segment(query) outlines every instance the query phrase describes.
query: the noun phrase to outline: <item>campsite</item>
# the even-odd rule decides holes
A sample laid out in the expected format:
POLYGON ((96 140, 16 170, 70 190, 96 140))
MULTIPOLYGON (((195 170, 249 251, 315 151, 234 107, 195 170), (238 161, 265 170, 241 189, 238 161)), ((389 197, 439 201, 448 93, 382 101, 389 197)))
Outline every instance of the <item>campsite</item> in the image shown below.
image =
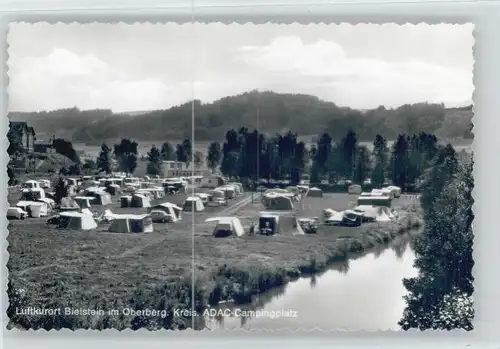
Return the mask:
MULTIPOLYGON (((243 303, 250 302, 253 296, 271 289, 301 275, 321 271, 333 260, 348 258, 348 254, 362 251, 390 241, 397 236, 420 227, 418 201, 412 196, 405 195, 395 200, 392 207, 400 213, 398 219, 390 222, 365 223, 357 227, 330 226, 321 223, 314 234, 299 233, 299 218, 317 218, 323 223, 325 208, 339 211, 354 207, 361 196, 347 193, 318 193, 313 190, 298 195, 298 190, 289 190, 290 196, 295 198, 290 207, 279 207, 275 214, 279 215, 279 233, 268 236, 261 234, 249 234, 251 223, 259 224, 259 216, 266 216, 271 201, 284 196, 284 188, 259 192, 244 190, 230 195, 226 204, 210 206, 202 203, 212 197, 217 202, 220 192, 211 188, 201 188, 195 184, 189 184, 184 192, 155 199, 143 207, 123 207, 124 195, 98 195, 95 201, 91 196, 88 201, 97 203, 78 210, 69 208, 59 214, 70 219, 64 229, 46 222, 49 215, 9 220, 9 267, 12 284, 17 288, 29 290, 29 302, 43 303, 45 299, 57 299, 57 305, 63 306, 71 304, 83 307, 112 308, 117 304, 128 305, 138 296, 149 307, 158 307, 158 287, 167 287, 170 307, 186 306, 181 289, 189 289, 193 249, 196 294, 201 307, 229 300, 243 303), (149 212, 168 205, 181 209, 177 220, 167 223, 148 222, 149 212), (229 236, 218 238, 217 229, 239 231, 229 236), (134 233, 130 220, 140 223, 140 233, 134 233), (104 219, 112 216, 111 223, 104 219)), ((9 201, 13 207, 24 189, 10 188, 9 201)), ((132 320, 109 318, 114 328, 127 325, 132 320)), ((190 325, 178 319, 170 319, 169 326, 181 328, 190 325)), ((90 326, 88 322, 97 320, 73 318, 72 322, 83 321, 80 326, 90 326)), ((87 201, 79 200, 86 207, 87 201)))

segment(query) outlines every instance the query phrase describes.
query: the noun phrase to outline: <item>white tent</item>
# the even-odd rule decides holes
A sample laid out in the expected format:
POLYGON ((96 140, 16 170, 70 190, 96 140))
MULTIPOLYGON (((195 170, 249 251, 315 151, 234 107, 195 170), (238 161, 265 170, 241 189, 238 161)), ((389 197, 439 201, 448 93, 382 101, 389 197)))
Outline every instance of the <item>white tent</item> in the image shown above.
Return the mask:
POLYGON ((21 193, 21 200, 30 201, 34 201, 40 199, 45 198, 45 192, 43 189, 39 188, 33 188, 31 189, 23 189, 21 193))
POLYGON ((307 196, 310 197, 321 197, 323 196, 323 192, 320 188, 312 187, 314 188, 310 188, 307 192, 307 196))
POLYGON ((30 216, 36 218, 46 216, 48 215, 48 209, 47 204, 43 202, 27 201, 19 201, 16 205, 16 206, 21 208, 25 211, 31 214, 30 215, 30 216))
POLYGON ((121 208, 126 208, 131 207, 132 196, 128 195, 129 196, 121 196, 120 199, 120 204, 121 208))
POLYGON ((144 195, 140 194, 134 194, 132 197, 130 205, 130 207, 143 208, 151 207, 150 199, 144 195))
POLYGON ((40 183, 38 181, 34 180, 29 180, 25 182, 24 181, 23 187, 29 189, 40 188, 40 183))
POLYGON ((89 230, 97 228, 97 224, 89 210, 84 210, 84 212, 69 211, 60 213, 61 221, 59 226, 66 229, 75 230, 89 230))
POLYGON ((46 203, 49 209, 53 209, 55 205, 55 200, 45 197, 43 198, 38 199, 35 201, 42 202, 46 203))
POLYGON ((120 192, 120 185, 116 184, 110 184, 106 187, 105 191, 111 195, 118 195, 120 192))
POLYGON ((395 198, 399 198, 401 195, 401 188, 396 186, 388 186, 387 189, 392 190, 390 191, 394 193, 393 194, 395 198))
POLYGON ((356 184, 353 184, 349 186, 348 191, 349 194, 356 194, 358 195, 362 193, 362 187, 360 185, 356 184))
POLYGON ((80 208, 90 208, 92 203, 94 199, 94 197, 86 196, 78 196, 74 197, 75 202, 77 203, 80 208))
POLYGON ((92 192, 88 194, 94 197, 94 199, 91 204, 105 206, 111 204, 112 202, 111 195, 108 193, 103 191, 100 191, 96 192, 92 192))
POLYGON ((148 212, 150 212, 153 210, 161 210, 172 216, 174 222, 181 219, 182 217, 182 208, 174 204, 167 202, 165 202, 148 208, 148 212))
POLYGON ((107 231, 119 233, 140 233, 153 232, 153 225, 152 221, 151 216, 147 214, 139 215, 115 214, 112 217, 112 221, 107 231))
POLYGON ((204 206, 202 202, 201 198, 194 196, 196 197, 191 196, 191 197, 186 198, 185 203, 184 201, 183 211, 188 212, 192 212, 192 211, 196 212, 204 210, 204 206))
POLYGON ((204 193, 197 193, 194 195, 198 197, 202 200, 203 204, 206 204, 209 200, 210 196, 208 194, 204 193))
POLYGON ((395 218, 394 215, 388 207, 382 206, 375 206, 361 205, 354 208, 354 211, 361 212, 363 213, 365 218, 370 221, 383 222, 387 222, 392 220, 395 218))
POLYGON ((80 207, 75 199, 70 197, 63 197, 61 200, 61 206, 60 204, 61 210, 69 211, 67 210, 78 210, 80 207))
POLYGON ((204 221, 207 222, 217 222, 213 232, 214 237, 218 237, 237 236, 239 237, 244 235, 244 230, 239 218, 235 217, 217 217, 213 218, 210 218, 204 221))

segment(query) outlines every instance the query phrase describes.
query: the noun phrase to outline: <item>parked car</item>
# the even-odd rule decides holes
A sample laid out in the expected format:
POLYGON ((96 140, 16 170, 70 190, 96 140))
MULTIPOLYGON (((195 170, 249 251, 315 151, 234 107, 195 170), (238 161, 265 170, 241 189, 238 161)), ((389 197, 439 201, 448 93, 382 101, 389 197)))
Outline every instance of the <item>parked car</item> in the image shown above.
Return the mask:
POLYGON ((150 212, 150 214, 151 218, 154 223, 171 223, 172 221, 172 216, 161 210, 154 210, 150 212))
POLYGON ((11 220, 12 219, 20 219, 22 220, 28 217, 28 212, 24 211, 22 208, 16 207, 9 207, 7 211, 7 219, 11 220))

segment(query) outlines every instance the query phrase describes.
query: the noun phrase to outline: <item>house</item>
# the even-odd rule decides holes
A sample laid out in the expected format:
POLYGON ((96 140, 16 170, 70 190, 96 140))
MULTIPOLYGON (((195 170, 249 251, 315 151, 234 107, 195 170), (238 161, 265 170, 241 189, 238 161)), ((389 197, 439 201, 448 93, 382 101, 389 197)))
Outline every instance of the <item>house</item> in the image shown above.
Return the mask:
POLYGON ((54 142, 55 137, 53 135, 48 142, 43 140, 36 140, 34 143, 34 151, 38 153, 55 153, 54 142))
MULTIPOLYGON (((187 167, 185 163, 177 161, 163 161, 162 166, 162 170, 159 176, 163 178, 180 177, 188 177, 193 176, 203 176, 209 172, 207 168, 198 168, 200 169, 193 168, 193 164, 188 165, 187 167)), ((134 172, 134 176, 142 177, 147 174, 147 167, 148 161, 145 159, 138 159, 137 167, 134 172)))
POLYGON ((27 122, 21 121, 12 121, 8 123, 10 129, 9 131, 17 133, 21 139, 23 149, 27 152, 34 152, 34 144, 36 139, 36 135, 33 127, 28 126, 27 122))

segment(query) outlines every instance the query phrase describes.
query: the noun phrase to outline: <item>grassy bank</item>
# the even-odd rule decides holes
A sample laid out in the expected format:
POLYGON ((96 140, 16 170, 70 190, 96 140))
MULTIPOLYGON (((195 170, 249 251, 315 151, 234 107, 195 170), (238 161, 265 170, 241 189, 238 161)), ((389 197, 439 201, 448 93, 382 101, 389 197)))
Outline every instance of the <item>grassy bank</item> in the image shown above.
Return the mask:
MULTIPOLYGON (((240 238, 215 239, 210 233, 204 233, 202 228, 196 228, 194 250, 195 270, 194 291, 192 280, 192 238, 189 227, 191 220, 189 216, 179 225, 171 225, 168 231, 155 228, 155 234, 122 234, 87 232, 56 231, 35 220, 18 221, 9 228, 9 297, 11 304, 8 312, 11 320, 10 326, 35 329, 82 328, 102 329, 149 328, 185 329, 191 325, 190 314, 173 312, 177 310, 191 311, 192 305, 192 291, 195 295, 195 311, 200 312, 207 307, 225 300, 248 304, 252 297, 305 275, 318 273, 325 270, 331 262, 346 260, 352 255, 389 242, 408 231, 418 229, 421 224, 419 208, 412 204, 398 208, 401 218, 397 222, 365 224, 356 228, 322 227, 317 234, 298 236, 248 236, 240 238), (61 314, 34 316, 16 315, 16 308, 21 309, 28 307, 65 309, 102 310, 103 313, 92 315, 61 314), (124 309, 167 311, 153 316, 123 312, 124 309), (118 313, 108 312, 116 309, 118 313)), ((243 222, 258 209, 250 204, 237 213, 243 222)), ((345 208, 349 197, 335 196, 324 200, 331 200, 330 208, 334 203, 345 208)), ((314 210, 327 203, 314 198, 314 210)), ((205 218, 200 216, 198 222, 205 218)))

